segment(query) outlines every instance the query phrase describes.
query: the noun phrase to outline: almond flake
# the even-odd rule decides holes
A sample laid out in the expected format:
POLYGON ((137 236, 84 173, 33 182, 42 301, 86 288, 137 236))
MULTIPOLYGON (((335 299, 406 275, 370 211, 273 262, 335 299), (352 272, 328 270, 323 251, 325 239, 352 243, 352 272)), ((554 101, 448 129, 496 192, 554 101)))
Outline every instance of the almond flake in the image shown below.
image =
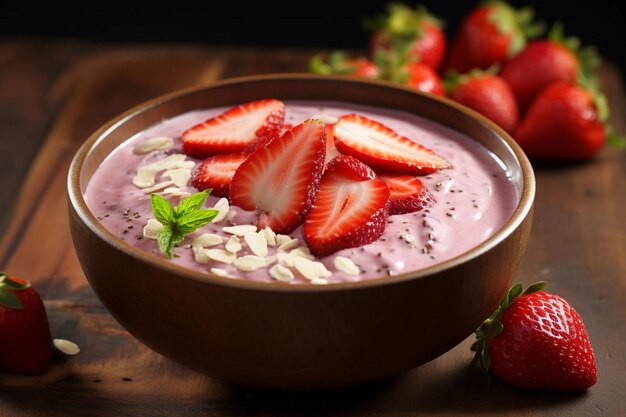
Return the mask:
POLYGON ((210 268, 210 272, 215 275, 222 277, 226 277, 228 276, 228 272, 226 270, 219 268, 210 268))
POLYGON ((147 223, 146 224, 143 229, 143 236, 147 238, 153 239, 157 239, 159 231, 162 229, 163 225, 155 219, 148 219, 147 223))
POLYGON ((194 259, 196 263, 201 264, 207 264, 210 260, 206 252, 206 249, 204 249, 200 246, 192 246, 192 248, 194 255, 194 259))
MULTIPOLYGON (((155 177, 158 172, 169 169, 182 168, 185 166, 179 166, 185 162, 191 163, 191 167, 195 166, 194 161, 185 161, 186 157, 184 154, 173 154, 159 161, 139 167, 137 171, 137 175, 133 178, 133 184, 139 188, 145 188, 152 187, 155 183, 155 177)), ((190 164, 186 164, 188 169, 192 169, 187 166, 190 164)), ((172 181, 171 184, 175 184, 172 181)))
POLYGON ((345 273, 349 275, 357 275, 360 273, 360 269, 354 264, 352 260, 346 257, 341 256, 337 256, 334 260, 334 265, 337 270, 345 273))
POLYGON ((206 233, 199 236, 193 241, 192 246, 207 247, 214 246, 223 243, 223 238, 218 235, 206 233))
POLYGON ((75 343, 65 339, 53 339, 53 345, 60 351, 66 355, 76 355, 80 353, 80 347, 75 343))
POLYGON ((290 241, 292 239, 290 236, 281 234, 276 234, 275 238, 276 242, 277 245, 279 246, 286 242, 290 241))
POLYGON ((325 278, 330 276, 331 272, 327 270, 325 266, 320 262, 308 260, 308 259, 297 256, 293 258, 293 263, 296 270, 306 278, 310 280, 317 278, 325 278))
POLYGON ((232 221, 236 216, 237 212, 232 210, 229 210, 226 216, 226 220, 228 221, 232 221))
POLYGON ((269 269, 270 275, 277 280, 281 281, 286 282, 292 281, 294 279, 294 275, 292 271, 284 266, 280 264, 276 264, 269 269))
POLYGON ((294 238, 287 241, 279 245, 278 250, 281 251, 287 251, 296 248, 299 244, 299 240, 294 238))
POLYGON ((241 271, 248 272, 254 271, 267 266, 273 262, 275 258, 273 257, 265 258, 254 255, 246 255, 236 259, 233 264, 234 267, 241 271))
POLYGON ((235 254, 242 249, 242 246, 238 237, 233 235, 226 244, 225 247, 227 251, 232 253, 235 254))
POLYGON ((268 252, 267 242, 264 236, 260 234, 255 232, 250 232, 252 233, 247 233, 244 237, 244 239, 248 245, 251 251, 256 255, 263 258, 267 256, 268 252))
POLYGON ((274 247, 275 247, 277 243, 276 240, 276 235, 272 229, 268 226, 261 231, 259 231, 259 233, 263 233, 268 245, 274 247))
POLYGON ((173 139, 169 137, 153 137, 142 142, 133 148, 133 153, 137 155, 147 154, 155 150, 166 149, 172 147, 174 143, 173 139))
POLYGON ((227 233, 242 237, 251 232, 256 232, 257 230, 256 226, 252 225, 239 225, 235 226, 223 227, 222 230, 226 233, 227 233))
POLYGON ((214 206, 213 209, 218 210, 218 214, 216 216, 211 222, 214 223, 218 223, 225 219, 229 212, 229 203, 227 199, 225 198, 220 198, 214 206))
POLYGON ((311 284, 316 285, 324 285, 328 284, 328 281, 326 279, 320 278, 315 278, 311 280, 311 284))
POLYGON ((168 181, 161 182, 154 185, 150 187, 145 188, 144 187, 142 191, 146 194, 149 194, 159 190, 165 189, 170 186, 174 185, 173 181, 168 180, 168 181))
POLYGON ((309 248, 307 247, 302 246, 297 248, 290 251, 289 254, 293 256, 299 256, 310 260, 314 260, 315 258, 310 252, 309 248))
POLYGON ((169 187, 162 191, 161 193, 169 196, 178 197, 185 197, 190 195, 190 193, 185 191, 182 191, 180 188, 176 187, 169 187))
POLYGON ((180 160, 182 161, 176 161, 172 163, 171 162, 167 168, 168 169, 186 169, 191 170, 195 167, 195 163, 196 162, 192 161, 180 160))
POLYGON ((233 263, 236 259, 236 255, 223 249, 204 249, 203 251, 205 252, 208 258, 215 261, 229 264, 233 263))
POLYGON ((189 181, 191 177, 191 170, 189 169, 179 168, 181 169, 171 169, 166 171, 163 176, 172 180, 177 187, 183 187, 187 186, 189 181))

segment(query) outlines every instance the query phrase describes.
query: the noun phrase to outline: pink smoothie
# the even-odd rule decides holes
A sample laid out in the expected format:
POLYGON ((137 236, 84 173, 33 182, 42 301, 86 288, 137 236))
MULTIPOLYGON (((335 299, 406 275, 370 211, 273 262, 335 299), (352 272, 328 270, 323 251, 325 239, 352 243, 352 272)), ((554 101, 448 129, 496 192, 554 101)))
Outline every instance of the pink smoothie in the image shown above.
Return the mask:
MULTIPOLYGON (((326 280, 330 283, 358 281, 395 275, 424 268, 458 256, 476 246, 494 234, 510 218, 520 199, 503 164, 482 146, 462 134, 409 113, 336 102, 287 101, 285 123, 298 124, 308 118, 323 116, 337 117, 350 113, 356 113, 385 124, 399 133, 431 149, 452 163, 453 167, 420 178, 438 200, 433 206, 420 212, 391 216, 383 235, 374 243, 357 248, 346 249, 320 259, 333 274, 326 280), (350 258, 362 272, 357 275, 350 275, 337 271, 333 263, 337 254, 350 258)), ((107 229, 131 245, 160 257, 165 257, 158 251, 156 240, 145 238, 142 233, 146 221, 152 217, 149 196, 131 182, 139 166, 160 160, 170 154, 181 153, 180 135, 188 128, 210 117, 221 113, 227 108, 215 108, 190 112, 164 121, 147 129, 124 142, 102 163, 89 182, 85 195, 88 206, 107 229), (137 144, 155 136, 168 136, 175 140, 172 148, 136 156, 132 151, 137 144)), ((275 282, 266 268, 251 272, 240 272, 231 265, 213 261, 205 265, 196 263, 190 245, 197 236, 204 233, 219 234, 227 240, 231 236, 220 229, 231 224, 254 224, 255 214, 231 206, 235 218, 206 226, 186 236, 185 240, 175 251, 174 263, 208 273, 210 268, 222 268, 233 277, 258 281, 275 282)), ((290 234, 304 244, 300 227, 290 234)), ((295 272, 293 283, 309 282, 295 272)), ((205 206, 212 207, 219 198, 210 196, 205 206)), ((245 244, 239 256, 251 253, 245 244)), ((172 203, 177 205, 181 197, 170 197, 172 203)), ((197 192, 191 187, 182 187, 189 192, 197 192)), ((270 248, 270 255, 275 254, 277 248, 270 248)), ((187 157, 197 164, 201 161, 187 157)))

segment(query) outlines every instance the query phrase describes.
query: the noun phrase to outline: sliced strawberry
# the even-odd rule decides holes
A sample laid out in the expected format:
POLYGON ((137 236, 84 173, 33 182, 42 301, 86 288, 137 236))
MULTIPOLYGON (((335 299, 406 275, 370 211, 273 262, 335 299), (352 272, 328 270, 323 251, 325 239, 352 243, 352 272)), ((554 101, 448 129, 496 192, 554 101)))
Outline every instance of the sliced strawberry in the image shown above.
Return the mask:
POLYGON ((243 104, 228 110, 220 115, 209 119, 189 129, 182 134, 183 150, 189 156, 200 158, 205 158, 214 154, 230 152, 241 152, 256 141, 264 138, 276 136, 280 133, 284 120, 284 104, 280 101, 273 99, 264 99, 243 104))
POLYGON ((419 179, 414 176, 408 175, 386 174, 380 174, 379 177, 388 187, 390 191, 390 204, 389 213, 390 215, 410 213, 418 211, 430 206, 436 202, 433 195, 423 184, 419 179))
POLYGON ((371 167, 377 169, 400 173, 419 175, 431 173, 440 169, 451 167, 450 163, 427 148, 412 141, 405 137, 401 136, 391 129, 380 123, 355 114, 341 116, 335 127, 334 132, 335 145, 340 153, 352 156, 371 167))
POLYGON ((248 154, 242 153, 236 153, 232 154, 220 154, 208 158, 198 166, 192 174, 191 185, 200 191, 210 188, 212 189, 212 195, 223 197, 227 197, 229 189, 234 173, 241 164, 248 156, 248 154))
POLYGON ((321 181, 320 188, 315 203, 306 218, 303 228, 304 238, 311 252, 317 256, 325 256, 342 249, 361 246, 377 240, 382 234, 386 226, 388 215, 389 190, 385 183, 376 177, 375 173, 368 167, 353 157, 341 155, 335 158, 329 163, 321 181))
POLYGON ((291 123, 287 123, 283 124, 280 134, 282 134, 281 135, 290 130, 294 127, 293 126, 291 123))
POLYGON ((335 146, 334 139, 334 130, 335 124, 334 123, 330 124, 326 124, 327 133, 326 152, 326 163, 330 162, 330 161, 340 154, 335 146))
POLYGON ((308 120, 254 151, 240 166, 234 174, 230 189, 230 202, 246 210, 257 210, 257 228, 263 228, 268 226, 277 233, 288 233, 301 224, 315 199, 324 165, 326 140, 326 129, 323 123, 315 120, 308 120))

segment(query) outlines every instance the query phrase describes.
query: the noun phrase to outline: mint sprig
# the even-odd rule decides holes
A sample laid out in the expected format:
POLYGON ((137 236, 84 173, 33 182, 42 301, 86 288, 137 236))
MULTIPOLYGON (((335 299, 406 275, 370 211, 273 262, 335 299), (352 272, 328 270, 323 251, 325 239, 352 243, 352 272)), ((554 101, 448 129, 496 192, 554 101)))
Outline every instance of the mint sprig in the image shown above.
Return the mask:
POLYGON ((155 194, 150 194, 152 212, 157 221, 163 225, 157 236, 158 249, 170 259, 172 258, 172 248, 184 240, 184 236, 207 224, 216 217, 219 211, 212 209, 203 209, 202 207, 211 191, 211 188, 207 190, 197 193, 183 199, 175 208, 161 195, 155 194))

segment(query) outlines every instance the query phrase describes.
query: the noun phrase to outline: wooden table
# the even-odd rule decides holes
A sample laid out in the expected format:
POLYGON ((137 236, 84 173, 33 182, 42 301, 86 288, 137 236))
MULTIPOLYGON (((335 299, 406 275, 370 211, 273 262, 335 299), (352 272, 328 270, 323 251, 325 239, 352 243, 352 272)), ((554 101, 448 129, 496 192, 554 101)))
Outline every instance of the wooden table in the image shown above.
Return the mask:
MULTIPOLYGON (((591 162, 573 165, 536 167, 538 187, 534 228, 519 278, 524 284, 548 279, 552 291, 570 300, 586 322, 599 366, 599 383, 583 394, 554 394, 525 392, 494 381, 488 387, 483 376, 468 370, 470 338, 433 362, 390 380, 338 392, 298 394, 267 393, 229 385, 183 368, 146 348, 121 328, 98 301, 81 271, 70 238, 66 216, 66 174, 72 155, 85 138, 103 122, 137 103, 172 90, 238 75, 304 70, 312 51, 240 49, 171 45, 120 47, 73 42, 5 41, 0 45, 0 191, 3 209, 0 213, 0 268, 33 281, 46 302, 53 336, 77 341, 83 351, 78 357, 56 357, 52 369, 43 376, 29 377, 0 373, 0 416, 100 416, 363 415, 378 416, 502 414, 520 416, 626 416, 626 174, 626 152, 606 148, 591 162)), ((603 86, 608 93, 618 131, 625 133, 625 95, 618 69, 606 64, 601 71, 603 86)))

